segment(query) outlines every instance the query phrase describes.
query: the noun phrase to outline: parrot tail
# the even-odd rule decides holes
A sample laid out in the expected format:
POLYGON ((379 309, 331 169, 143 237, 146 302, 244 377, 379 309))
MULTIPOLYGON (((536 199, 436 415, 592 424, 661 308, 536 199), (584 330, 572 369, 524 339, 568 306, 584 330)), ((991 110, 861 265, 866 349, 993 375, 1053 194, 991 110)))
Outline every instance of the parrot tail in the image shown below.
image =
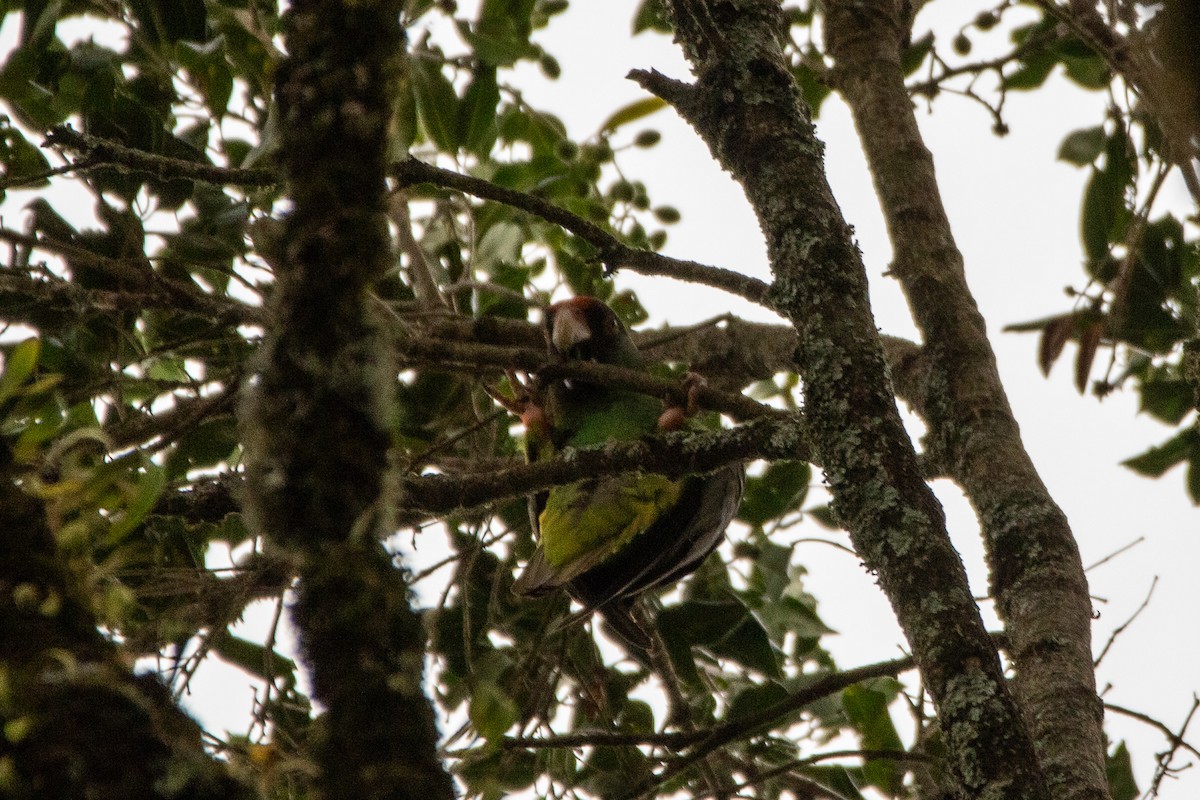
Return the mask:
POLYGON ((640 621, 634 604, 638 601, 634 598, 625 598, 610 602, 598 608, 590 606, 572 614, 554 625, 549 632, 554 633, 562 631, 584 622, 594 614, 599 613, 603 620, 605 632, 613 636, 621 642, 633 648, 640 653, 648 652, 652 645, 651 636, 647 632, 644 623, 648 622, 643 614, 640 621))
POLYGON ((635 598, 623 598, 604 605, 598 609, 605 623, 607 632, 615 633, 619 639, 640 651, 644 652, 650 650, 652 643, 651 637, 639 620, 634 608, 635 598))

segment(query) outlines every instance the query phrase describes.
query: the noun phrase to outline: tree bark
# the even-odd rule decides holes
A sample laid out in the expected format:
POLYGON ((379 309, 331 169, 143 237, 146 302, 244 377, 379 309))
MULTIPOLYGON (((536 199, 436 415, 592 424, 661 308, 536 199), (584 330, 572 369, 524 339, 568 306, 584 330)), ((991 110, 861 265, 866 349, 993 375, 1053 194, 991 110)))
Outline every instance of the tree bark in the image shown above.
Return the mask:
POLYGON ((884 211, 895 255, 891 270, 902 285, 923 338, 927 372, 919 401, 931 433, 926 439, 933 460, 961 485, 979 514, 990 566, 991 588, 1008 631, 1015 668, 1015 691, 1054 797, 1097 800, 1108 796, 1102 726, 1104 708, 1096 694, 1091 648, 1091 602, 1078 548, 1064 514, 1050 497, 1024 447, 1001 381, 982 317, 966 283, 962 256, 956 245, 940 197, 931 154, 924 145, 904 83, 900 60, 904 31, 893 0, 831 0, 827 3, 826 38, 836 63, 832 81, 850 105, 884 211))
POLYGON ((422 690, 424 639, 420 620, 410 606, 406 581, 379 543, 392 528, 387 413, 396 376, 389 338, 374 316, 368 289, 391 262, 385 203, 387 136, 403 39, 399 0, 347 3, 330 0, 296 0, 284 21, 289 57, 277 73, 276 93, 281 115, 281 147, 293 208, 286 221, 266 340, 242 410, 247 456, 247 520, 296 561, 299 578, 293 618, 300 635, 300 650, 313 678, 313 697, 329 710, 318 722, 314 756, 319 766, 318 795, 329 798, 453 798, 453 786, 436 755, 437 734, 431 707, 422 690))
POLYGON ((634 78, 673 105, 707 142, 715 158, 742 184, 766 237, 774 279, 768 300, 796 326, 799 342, 794 358, 805 385, 805 409, 813 448, 822 461, 837 512, 848 529, 857 551, 887 593, 936 705, 957 778, 966 795, 996 798, 1049 798, 1045 781, 1005 680, 996 650, 985 631, 960 561, 949 540, 942 510, 921 476, 914 449, 903 428, 890 387, 881 343, 869 306, 865 268, 824 175, 821 146, 785 60, 778 35, 784 28, 778 4, 769 0, 671 0, 678 38, 697 76, 691 85, 641 71, 634 78))

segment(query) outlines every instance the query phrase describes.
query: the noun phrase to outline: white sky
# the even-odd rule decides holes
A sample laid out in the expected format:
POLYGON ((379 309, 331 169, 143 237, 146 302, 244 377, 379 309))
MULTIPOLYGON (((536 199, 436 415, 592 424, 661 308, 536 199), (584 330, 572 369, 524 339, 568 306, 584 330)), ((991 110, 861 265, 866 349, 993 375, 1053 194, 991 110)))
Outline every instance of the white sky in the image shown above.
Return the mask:
MULTIPOLYGON (((971 283, 990 328, 1005 382, 1029 449, 1052 493, 1068 514, 1087 565, 1144 536, 1143 544, 1088 574, 1098 616, 1093 630, 1097 649, 1138 608, 1156 575, 1160 579, 1149 608, 1119 639, 1097 674, 1106 699, 1147 713, 1174 728, 1180 723, 1200 682, 1200 582, 1193 577, 1200 562, 1200 514, 1187 501, 1179 469, 1158 480, 1145 479, 1118 465, 1120 461, 1166 439, 1171 430, 1136 412, 1136 396, 1118 393, 1102 402, 1076 394, 1069 376, 1073 345, 1048 381, 1035 366, 1036 335, 1000 334, 1001 326, 1066 310, 1063 286, 1082 284, 1077 214, 1086 171, 1053 159, 1066 132, 1101 123, 1105 95, 1084 92, 1055 76, 1046 91, 1010 95, 1005 114, 1012 133, 1000 140, 992 135, 990 116, 968 101, 943 95, 931 115, 918 113, 928 145, 934 153, 944 197, 971 283)), ((562 116, 574 138, 588 136, 616 108, 645 95, 623 76, 632 68, 654 68, 677 78, 688 78, 687 66, 667 37, 651 34, 628 38, 635 0, 612 0, 604 3, 576 3, 535 37, 562 63, 562 79, 548 82, 534 66, 521 66, 514 79, 532 104, 562 116)), ((629 136, 647 126, 661 130, 664 139, 655 149, 624 151, 620 160, 627 173, 647 182, 654 203, 675 205, 684 220, 671 228, 666 252, 769 279, 761 235, 740 190, 712 161, 704 144, 669 109, 629 128, 629 136)), ((904 645, 886 601, 854 558, 815 543, 797 549, 824 620, 840 633, 824 642, 845 668, 894 657, 904 645)), ((861 244, 870 275, 877 322, 885 333, 912 337, 914 328, 895 282, 882 275, 891 256, 880 213, 847 111, 836 97, 828 99, 817 122, 834 191, 861 244)), ((619 283, 637 289, 655 324, 697 321, 725 311, 769 321, 770 313, 710 289, 626 273, 619 283)), ((214 730, 244 731, 252 690, 238 670, 214 664, 197 675, 190 704, 214 730)), ((955 544, 964 558, 976 595, 986 594, 987 580, 974 514, 953 486, 938 482, 955 544)), ((1129 740, 1140 788, 1147 788, 1163 738, 1143 724, 1110 713, 1106 728, 1112 740, 1129 740)), ((1200 796, 1200 768, 1164 782, 1160 797, 1181 800, 1200 796)), ((1179 185, 1167 184, 1165 201, 1186 209, 1188 201, 1179 185)), ((3 210, 8 222, 28 198, 14 192, 3 210)), ((269 620, 270 609, 250 615, 246 633, 269 620)), ((11 43, 16 19, 8 18, 4 40, 11 43)), ((958 31, 953 19, 940 32, 958 31)), ((807 522, 814 536, 828 533, 807 522)))

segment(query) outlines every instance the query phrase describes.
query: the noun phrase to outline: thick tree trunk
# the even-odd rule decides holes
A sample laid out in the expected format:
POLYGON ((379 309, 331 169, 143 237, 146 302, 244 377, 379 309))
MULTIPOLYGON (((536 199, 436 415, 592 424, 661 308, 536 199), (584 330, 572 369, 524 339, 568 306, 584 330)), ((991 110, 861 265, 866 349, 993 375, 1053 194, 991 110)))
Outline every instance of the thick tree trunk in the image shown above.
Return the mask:
POLYGON ((452 798, 453 786, 437 758, 433 712, 422 690, 424 639, 420 620, 410 606, 406 580, 378 543, 391 529, 387 412, 396 371, 388 337, 374 318, 368 289, 392 261, 384 207, 387 134, 396 92, 396 72, 403 41, 399 0, 347 3, 334 0, 296 0, 285 21, 288 58, 277 74, 282 153, 294 208, 285 222, 284 241, 259 371, 250 378, 243 413, 247 453, 246 510, 255 527, 297 562, 299 579, 293 618, 299 631, 301 653, 312 674, 315 699, 327 708, 313 752, 321 768, 316 787, 327 798, 452 798))
POLYGON ((954 241, 937 186, 932 157, 924 145, 903 80, 900 58, 903 31, 893 0, 829 0, 825 34, 835 62, 834 82, 852 109, 885 214, 895 254, 890 270, 901 282, 924 340, 927 370, 918 403, 932 433, 927 438, 933 460, 961 485, 979 514, 990 566, 992 591, 1005 624, 1016 669, 1014 687, 1054 797, 1099 800, 1108 796, 1102 728, 1103 708, 1096 694, 1091 649, 1091 603, 1079 552, 1066 519, 1042 483, 1026 451, 1000 379, 983 320, 966 283, 962 257, 954 241))
POLYGON ((890 389, 881 342, 870 310, 865 269, 824 175, 821 147, 783 55, 778 34, 784 29, 777 3, 770 1, 672 0, 678 38, 698 77, 690 86, 653 73, 636 73, 637 81, 672 104, 709 145, 716 159, 741 183, 765 233, 774 276, 769 301, 796 326, 799 342, 794 358, 805 385, 805 409, 813 447, 822 462, 837 510, 866 566, 877 575, 892 604, 936 704, 957 777, 966 795, 996 798, 1049 798, 1045 781, 969 589, 963 567, 947 536, 942 510, 923 479, 890 389))

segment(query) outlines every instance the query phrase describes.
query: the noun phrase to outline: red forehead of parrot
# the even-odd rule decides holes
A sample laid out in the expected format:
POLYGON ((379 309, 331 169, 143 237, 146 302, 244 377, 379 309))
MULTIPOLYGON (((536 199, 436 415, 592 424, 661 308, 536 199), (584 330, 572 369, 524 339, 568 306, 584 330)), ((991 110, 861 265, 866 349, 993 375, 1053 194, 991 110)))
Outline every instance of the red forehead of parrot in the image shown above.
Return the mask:
POLYGON ((545 322, 546 332, 551 345, 556 352, 565 355, 582 342, 613 337, 619 334, 621 324, 613 311, 605 304, 596 298, 588 296, 578 296, 554 304, 546 311, 545 322))

